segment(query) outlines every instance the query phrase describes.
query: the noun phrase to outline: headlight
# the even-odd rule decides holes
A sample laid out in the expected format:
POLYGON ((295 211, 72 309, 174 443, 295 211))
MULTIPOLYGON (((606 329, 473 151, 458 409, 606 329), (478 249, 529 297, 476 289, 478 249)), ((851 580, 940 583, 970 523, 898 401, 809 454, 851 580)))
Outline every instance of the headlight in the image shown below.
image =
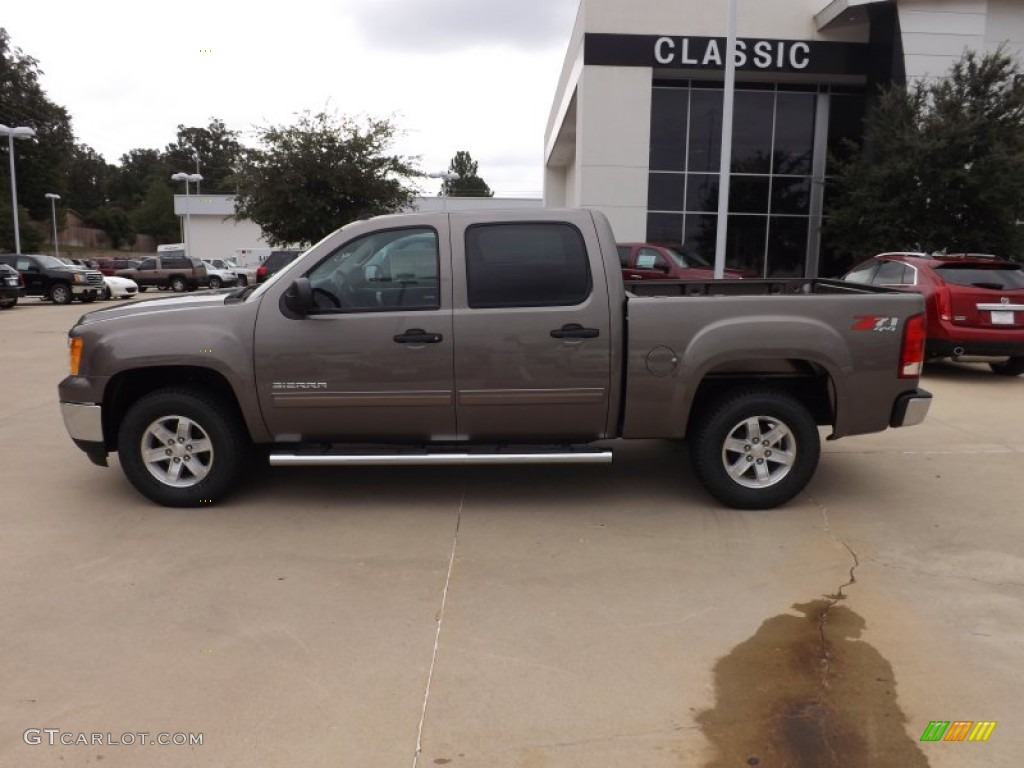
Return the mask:
POLYGON ((73 273, 73 282, 78 283, 87 283, 86 275, 82 273, 73 273))
POLYGON ((83 339, 80 337, 71 337, 69 340, 69 366, 71 375, 76 376, 79 374, 79 370, 82 350, 83 346, 83 339))

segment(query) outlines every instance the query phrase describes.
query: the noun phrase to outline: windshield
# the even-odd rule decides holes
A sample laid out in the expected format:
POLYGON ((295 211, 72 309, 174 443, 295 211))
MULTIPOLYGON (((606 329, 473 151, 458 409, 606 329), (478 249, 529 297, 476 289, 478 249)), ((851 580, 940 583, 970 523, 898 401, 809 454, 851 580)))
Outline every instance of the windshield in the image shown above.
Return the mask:
POLYGON ((664 249, 678 266, 684 267, 704 267, 711 268, 712 265, 694 251, 685 247, 682 249, 666 248, 664 249))
POLYGON ((50 268, 64 268, 70 266, 76 266, 69 261, 66 261, 52 256, 44 255, 39 255, 35 257, 42 266, 50 268))

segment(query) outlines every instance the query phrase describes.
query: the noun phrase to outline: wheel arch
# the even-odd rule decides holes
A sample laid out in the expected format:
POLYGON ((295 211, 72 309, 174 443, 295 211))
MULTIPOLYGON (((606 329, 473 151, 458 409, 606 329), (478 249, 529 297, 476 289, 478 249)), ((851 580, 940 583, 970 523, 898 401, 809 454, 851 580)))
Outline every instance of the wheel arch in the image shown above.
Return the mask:
POLYGON ((118 431, 125 415, 132 405, 144 396, 161 389, 177 387, 193 388, 214 396, 232 410, 246 430, 250 441, 261 431, 262 425, 251 424, 240 406, 238 398, 229 381, 220 372, 199 366, 159 366, 134 369, 122 372, 114 376, 107 385, 104 394, 102 414, 104 441, 106 448, 111 451, 116 451, 118 431))

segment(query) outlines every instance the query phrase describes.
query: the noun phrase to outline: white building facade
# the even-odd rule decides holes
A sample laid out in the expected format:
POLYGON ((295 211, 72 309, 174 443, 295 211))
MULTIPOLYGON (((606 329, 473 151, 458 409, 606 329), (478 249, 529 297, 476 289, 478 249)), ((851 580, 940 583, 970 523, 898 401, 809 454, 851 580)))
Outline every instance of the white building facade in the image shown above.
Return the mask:
MULTIPOLYGON (((829 155, 842 156, 847 141, 861 141, 864 115, 878 86, 943 75, 967 48, 983 53, 1005 45, 1014 56, 1024 51, 1024 1, 1013 0, 738 0, 737 82, 730 187, 727 265, 766 276, 834 276, 844 268, 821 244, 821 225, 828 208, 829 155)), ((545 205, 594 207, 608 214, 619 241, 671 242, 713 260, 718 208, 727 0, 582 0, 545 134, 545 205)))

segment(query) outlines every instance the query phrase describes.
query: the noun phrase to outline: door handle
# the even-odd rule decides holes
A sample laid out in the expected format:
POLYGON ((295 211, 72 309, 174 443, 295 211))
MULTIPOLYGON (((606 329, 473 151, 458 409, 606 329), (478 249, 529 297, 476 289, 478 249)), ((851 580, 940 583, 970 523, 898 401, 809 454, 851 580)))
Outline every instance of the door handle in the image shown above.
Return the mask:
POLYGON ((435 344, 443 341, 443 336, 440 334, 427 332, 421 329, 413 329, 404 333, 396 335, 392 338, 396 343, 405 344, 435 344))
POLYGON ((578 324, 565 324, 561 329, 552 330, 550 333, 551 337, 558 339, 573 338, 579 338, 583 339, 590 338, 597 338, 600 333, 599 329, 593 328, 586 328, 578 324))

